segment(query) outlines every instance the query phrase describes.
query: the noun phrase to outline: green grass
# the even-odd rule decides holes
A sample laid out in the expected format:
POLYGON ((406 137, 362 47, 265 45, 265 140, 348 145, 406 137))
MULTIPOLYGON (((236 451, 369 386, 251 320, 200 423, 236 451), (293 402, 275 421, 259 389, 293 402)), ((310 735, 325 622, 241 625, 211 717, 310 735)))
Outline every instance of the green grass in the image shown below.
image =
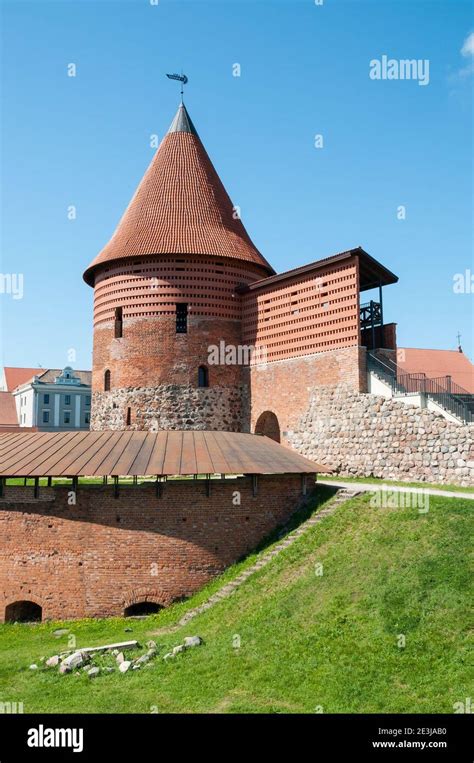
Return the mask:
POLYGON ((200 634, 206 643, 164 663, 159 657, 150 667, 127 675, 109 674, 90 680, 85 674, 60 677, 55 670, 28 671, 29 664, 67 647, 67 635, 57 639, 52 633, 60 624, 0 625, 0 701, 23 701, 25 712, 161 712, 293 713, 336 712, 430 712, 453 713, 453 704, 473 695, 468 658, 470 583, 469 558, 473 508, 469 500, 439 497, 431 498, 427 515, 412 509, 378 509, 371 507, 369 496, 360 496, 342 505, 335 514, 324 519, 243 584, 235 594, 173 633, 168 630, 190 606, 194 606, 256 559, 255 554, 229 570, 192 599, 146 619, 81 620, 63 624, 75 636, 80 647, 134 638, 157 640, 161 656, 186 635, 200 634), (314 574, 317 563, 323 563, 323 576, 314 574), (405 649, 397 645, 401 633, 406 639, 405 649), (240 636, 240 648, 233 647, 234 636, 240 636))
POLYGON ((426 482, 412 482, 400 481, 370 477, 346 477, 333 475, 321 475, 321 479, 338 482, 356 483, 358 482, 366 484, 390 485, 404 487, 431 488, 443 491, 448 491, 470 493, 474 493, 474 487, 464 487, 457 485, 432 483, 426 482))

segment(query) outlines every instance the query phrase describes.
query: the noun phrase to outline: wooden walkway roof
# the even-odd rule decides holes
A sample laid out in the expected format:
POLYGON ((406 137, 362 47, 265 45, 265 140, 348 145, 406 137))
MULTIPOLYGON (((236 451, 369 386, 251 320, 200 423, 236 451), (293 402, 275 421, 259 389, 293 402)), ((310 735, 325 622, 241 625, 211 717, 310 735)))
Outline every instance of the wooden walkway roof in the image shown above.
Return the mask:
POLYGON ((211 431, 161 431, 156 433, 141 431, 107 431, 94 432, 21 432, 0 434, 0 477, 151 476, 172 476, 202 474, 271 474, 328 472, 327 468, 319 465, 301 456, 296 452, 265 437, 249 434, 211 431))

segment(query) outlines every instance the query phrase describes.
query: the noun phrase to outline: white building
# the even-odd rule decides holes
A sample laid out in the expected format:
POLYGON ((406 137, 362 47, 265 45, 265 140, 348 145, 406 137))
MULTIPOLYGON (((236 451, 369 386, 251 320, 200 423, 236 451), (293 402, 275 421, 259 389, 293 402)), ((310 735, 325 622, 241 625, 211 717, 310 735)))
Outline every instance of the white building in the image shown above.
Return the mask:
POLYGON ((12 391, 15 401, 18 418, 19 427, 36 427, 41 431, 66 431, 75 429, 88 430, 90 426, 91 394, 91 371, 74 371, 70 366, 62 369, 46 369, 36 374, 28 381, 19 385, 12 391))

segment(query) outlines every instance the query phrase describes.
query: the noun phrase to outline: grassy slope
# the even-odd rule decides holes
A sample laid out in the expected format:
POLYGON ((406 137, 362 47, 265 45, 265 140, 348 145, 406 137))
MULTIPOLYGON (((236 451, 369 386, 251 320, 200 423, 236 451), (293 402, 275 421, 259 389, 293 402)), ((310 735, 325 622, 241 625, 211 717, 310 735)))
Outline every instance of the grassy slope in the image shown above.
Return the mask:
MULTIPOLYGON (((151 668, 124 675, 104 675, 92 681, 84 675, 61 677, 51 670, 28 671, 29 664, 66 647, 66 636, 58 640, 52 634, 57 624, 0 626, 0 701, 23 701, 25 712, 314 712, 319 705, 327 712, 453 712, 453 703, 471 696, 467 658, 469 582, 468 559, 473 507, 469 500, 432 498, 428 515, 415 510, 370 508, 367 496, 352 500, 311 530, 250 579, 233 595, 173 634, 165 628, 219 585, 215 582, 191 600, 145 620, 86 620, 66 624, 82 646, 135 637, 143 641, 158 629, 165 631, 154 637, 166 652, 185 635, 199 633, 207 642, 167 663, 157 659, 151 668), (323 577, 314 575, 317 562, 324 563, 323 577), (406 648, 397 647, 398 634, 406 635, 406 648), (240 635, 241 648, 232 647, 234 634, 240 635), (133 628, 133 633, 124 633, 125 626, 133 628)), ((234 570, 227 570, 224 579, 232 577, 234 570)))
POLYGON ((432 488, 437 490, 455 492, 474 493, 474 487, 464 487, 457 485, 432 483, 419 481, 419 482, 400 481, 389 479, 384 479, 372 477, 345 477, 332 474, 327 475, 322 475, 321 478, 325 480, 339 482, 355 483, 374 484, 380 486, 384 485, 388 487, 392 486, 421 488, 428 489, 432 488))

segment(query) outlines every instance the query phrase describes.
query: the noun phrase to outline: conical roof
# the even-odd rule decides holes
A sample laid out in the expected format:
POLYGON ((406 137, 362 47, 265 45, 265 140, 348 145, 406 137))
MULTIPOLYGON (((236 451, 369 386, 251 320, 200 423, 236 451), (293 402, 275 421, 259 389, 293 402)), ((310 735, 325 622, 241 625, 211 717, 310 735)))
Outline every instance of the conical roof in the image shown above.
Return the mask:
POLYGON ((103 263, 146 255, 165 254, 192 254, 213 255, 247 261, 260 265, 270 273, 275 272, 253 244, 240 219, 236 219, 232 203, 200 139, 184 104, 180 104, 172 123, 110 240, 84 273, 85 281, 93 286, 95 269, 103 263))

